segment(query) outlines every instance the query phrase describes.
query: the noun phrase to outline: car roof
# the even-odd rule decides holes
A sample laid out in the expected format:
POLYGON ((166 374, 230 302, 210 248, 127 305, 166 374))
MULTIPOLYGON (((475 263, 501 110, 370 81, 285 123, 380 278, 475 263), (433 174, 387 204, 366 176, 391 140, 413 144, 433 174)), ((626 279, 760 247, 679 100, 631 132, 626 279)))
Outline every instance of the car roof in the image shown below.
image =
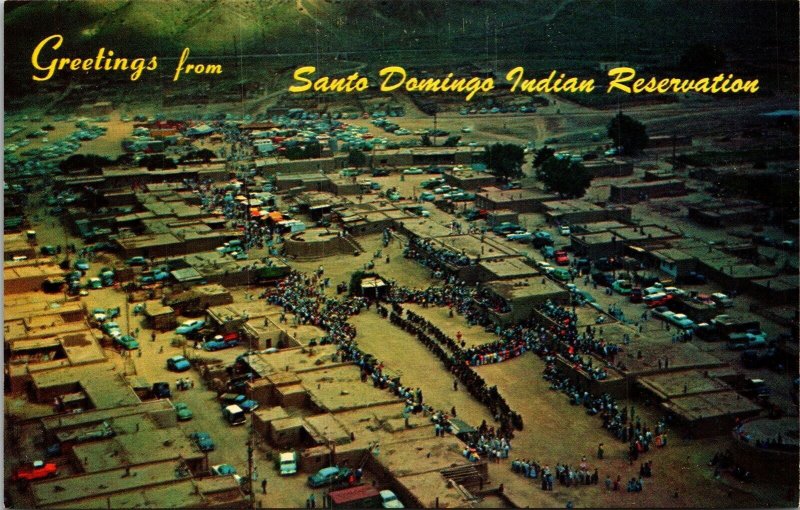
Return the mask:
POLYGON ((320 469, 319 474, 326 474, 336 472, 340 471, 338 470, 340 469, 336 466, 331 466, 324 468, 320 469))

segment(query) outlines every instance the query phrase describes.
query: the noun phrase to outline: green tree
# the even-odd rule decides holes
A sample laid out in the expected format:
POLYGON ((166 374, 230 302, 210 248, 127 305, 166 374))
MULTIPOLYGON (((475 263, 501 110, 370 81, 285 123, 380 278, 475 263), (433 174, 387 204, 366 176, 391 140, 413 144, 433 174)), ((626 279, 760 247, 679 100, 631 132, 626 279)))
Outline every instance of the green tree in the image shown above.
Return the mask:
POLYGON ((93 154, 74 154, 59 163, 59 167, 63 172, 68 173, 75 170, 92 169, 101 169, 108 166, 113 166, 115 162, 105 157, 93 154))
POLYGON ((524 161, 524 151, 523 147, 515 144, 503 144, 497 143, 490 146, 486 149, 485 158, 486 165, 494 175, 502 180, 507 181, 522 176, 522 165, 524 161))
POLYGON ((568 158, 562 158, 550 157, 538 168, 536 173, 539 180, 544 183, 548 190, 553 191, 564 197, 571 198, 579 198, 584 195, 591 182, 592 178, 591 172, 581 163, 572 161, 568 158))
POLYGON ((533 163, 534 168, 539 168, 545 161, 554 156, 556 150, 546 146, 542 146, 536 153, 533 163))
POLYGON ((358 168, 364 167, 366 165, 367 159, 365 155, 362 150, 356 149, 350 149, 348 156, 348 166, 358 168))
POLYGON ((456 147, 461 139, 461 136, 455 136, 455 135, 447 138, 447 140, 443 143, 443 147, 456 147))
POLYGON ((619 114, 612 118, 608 126, 608 135, 614 142, 617 147, 622 147, 625 153, 633 155, 637 154, 647 146, 649 140, 645 125, 620 112, 619 114))
POLYGON ((174 160, 162 154, 154 154, 152 155, 146 155, 139 160, 139 166, 148 168, 148 170, 163 169, 175 169, 177 166, 174 160))
POLYGON ((201 161, 207 163, 212 159, 216 158, 217 156, 214 152, 208 149, 204 148, 203 149, 192 151, 183 156, 179 160, 179 162, 182 163, 193 161, 201 161))

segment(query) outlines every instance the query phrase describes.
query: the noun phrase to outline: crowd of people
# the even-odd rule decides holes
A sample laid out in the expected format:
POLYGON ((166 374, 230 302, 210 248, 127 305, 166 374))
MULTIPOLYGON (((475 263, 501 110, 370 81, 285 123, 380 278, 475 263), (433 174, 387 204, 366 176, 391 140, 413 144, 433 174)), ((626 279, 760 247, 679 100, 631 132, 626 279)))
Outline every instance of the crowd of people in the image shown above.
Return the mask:
POLYGON ((471 259, 463 253, 459 253, 445 248, 438 248, 429 240, 412 236, 408 244, 403 253, 406 258, 411 258, 416 260, 423 265, 435 272, 440 271, 447 265, 451 265, 459 267, 469 266, 471 263, 471 259))

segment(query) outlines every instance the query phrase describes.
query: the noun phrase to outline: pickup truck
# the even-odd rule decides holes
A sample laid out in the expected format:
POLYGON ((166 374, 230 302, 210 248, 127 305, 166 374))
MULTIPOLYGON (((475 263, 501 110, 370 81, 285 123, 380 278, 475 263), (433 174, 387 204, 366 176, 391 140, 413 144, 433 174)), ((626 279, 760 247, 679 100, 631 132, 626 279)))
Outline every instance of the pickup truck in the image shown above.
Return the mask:
POLYGON ((12 478, 15 481, 33 481, 58 476, 58 471, 56 463, 46 463, 40 460, 38 460, 31 463, 21 466, 13 473, 12 478))

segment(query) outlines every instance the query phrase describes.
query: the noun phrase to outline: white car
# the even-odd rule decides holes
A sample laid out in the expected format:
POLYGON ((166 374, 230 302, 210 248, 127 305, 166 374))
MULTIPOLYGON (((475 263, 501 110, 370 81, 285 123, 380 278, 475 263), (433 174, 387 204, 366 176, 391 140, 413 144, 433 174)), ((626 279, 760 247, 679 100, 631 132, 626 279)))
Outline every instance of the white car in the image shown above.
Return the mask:
POLYGON ((723 293, 714 293, 710 295, 714 301, 720 306, 725 307, 732 307, 734 303, 730 297, 723 293))
POLYGON ((524 230, 521 230, 516 232, 506 235, 506 239, 510 241, 526 242, 532 240, 533 234, 524 230))
POLYGON ((665 291, 662 284, 658 283, 657 283, 652 286, 644 289, 644 292, 645 296, 652 295, 660 293, 664 293, 665 291))
POLYGON ((571 234, 571 229, 569 226, 565 225, 563 227, 562 225, 559 229, 560 234, 563 235, 567 236, 571 234))
POLYGON ((677 296, 685 296, 687 292, 682 289, 675 287, 664 287, 663 292, 677 296))
POLYGON ((383 508, 398 509, 405 508, 403 504, 399 500, 392 490, 381 490, 380 493, 383 508))
POLYGON ((435 194, 441 194, 449 192, 454 190, 453 186, 447 185, 443 185, 443 186, 435 188, 434 191, 435 194))
POLYGON ((676 326, 681 329, 693 329, 696 327, 695 323, 684 314, 683 313, 672 314, 674 315, 668 320, 676 326))
POLYGON ((410 168, 403 170, 403 174, 408 175, 419 175, 424 174, 423 170, 419 168, 410 168))
POLYGON ((656 301, 668 295, 662 292, 657 292, 652 294, 647 295, 642 299, 645 303, 653 301, 656 301))

